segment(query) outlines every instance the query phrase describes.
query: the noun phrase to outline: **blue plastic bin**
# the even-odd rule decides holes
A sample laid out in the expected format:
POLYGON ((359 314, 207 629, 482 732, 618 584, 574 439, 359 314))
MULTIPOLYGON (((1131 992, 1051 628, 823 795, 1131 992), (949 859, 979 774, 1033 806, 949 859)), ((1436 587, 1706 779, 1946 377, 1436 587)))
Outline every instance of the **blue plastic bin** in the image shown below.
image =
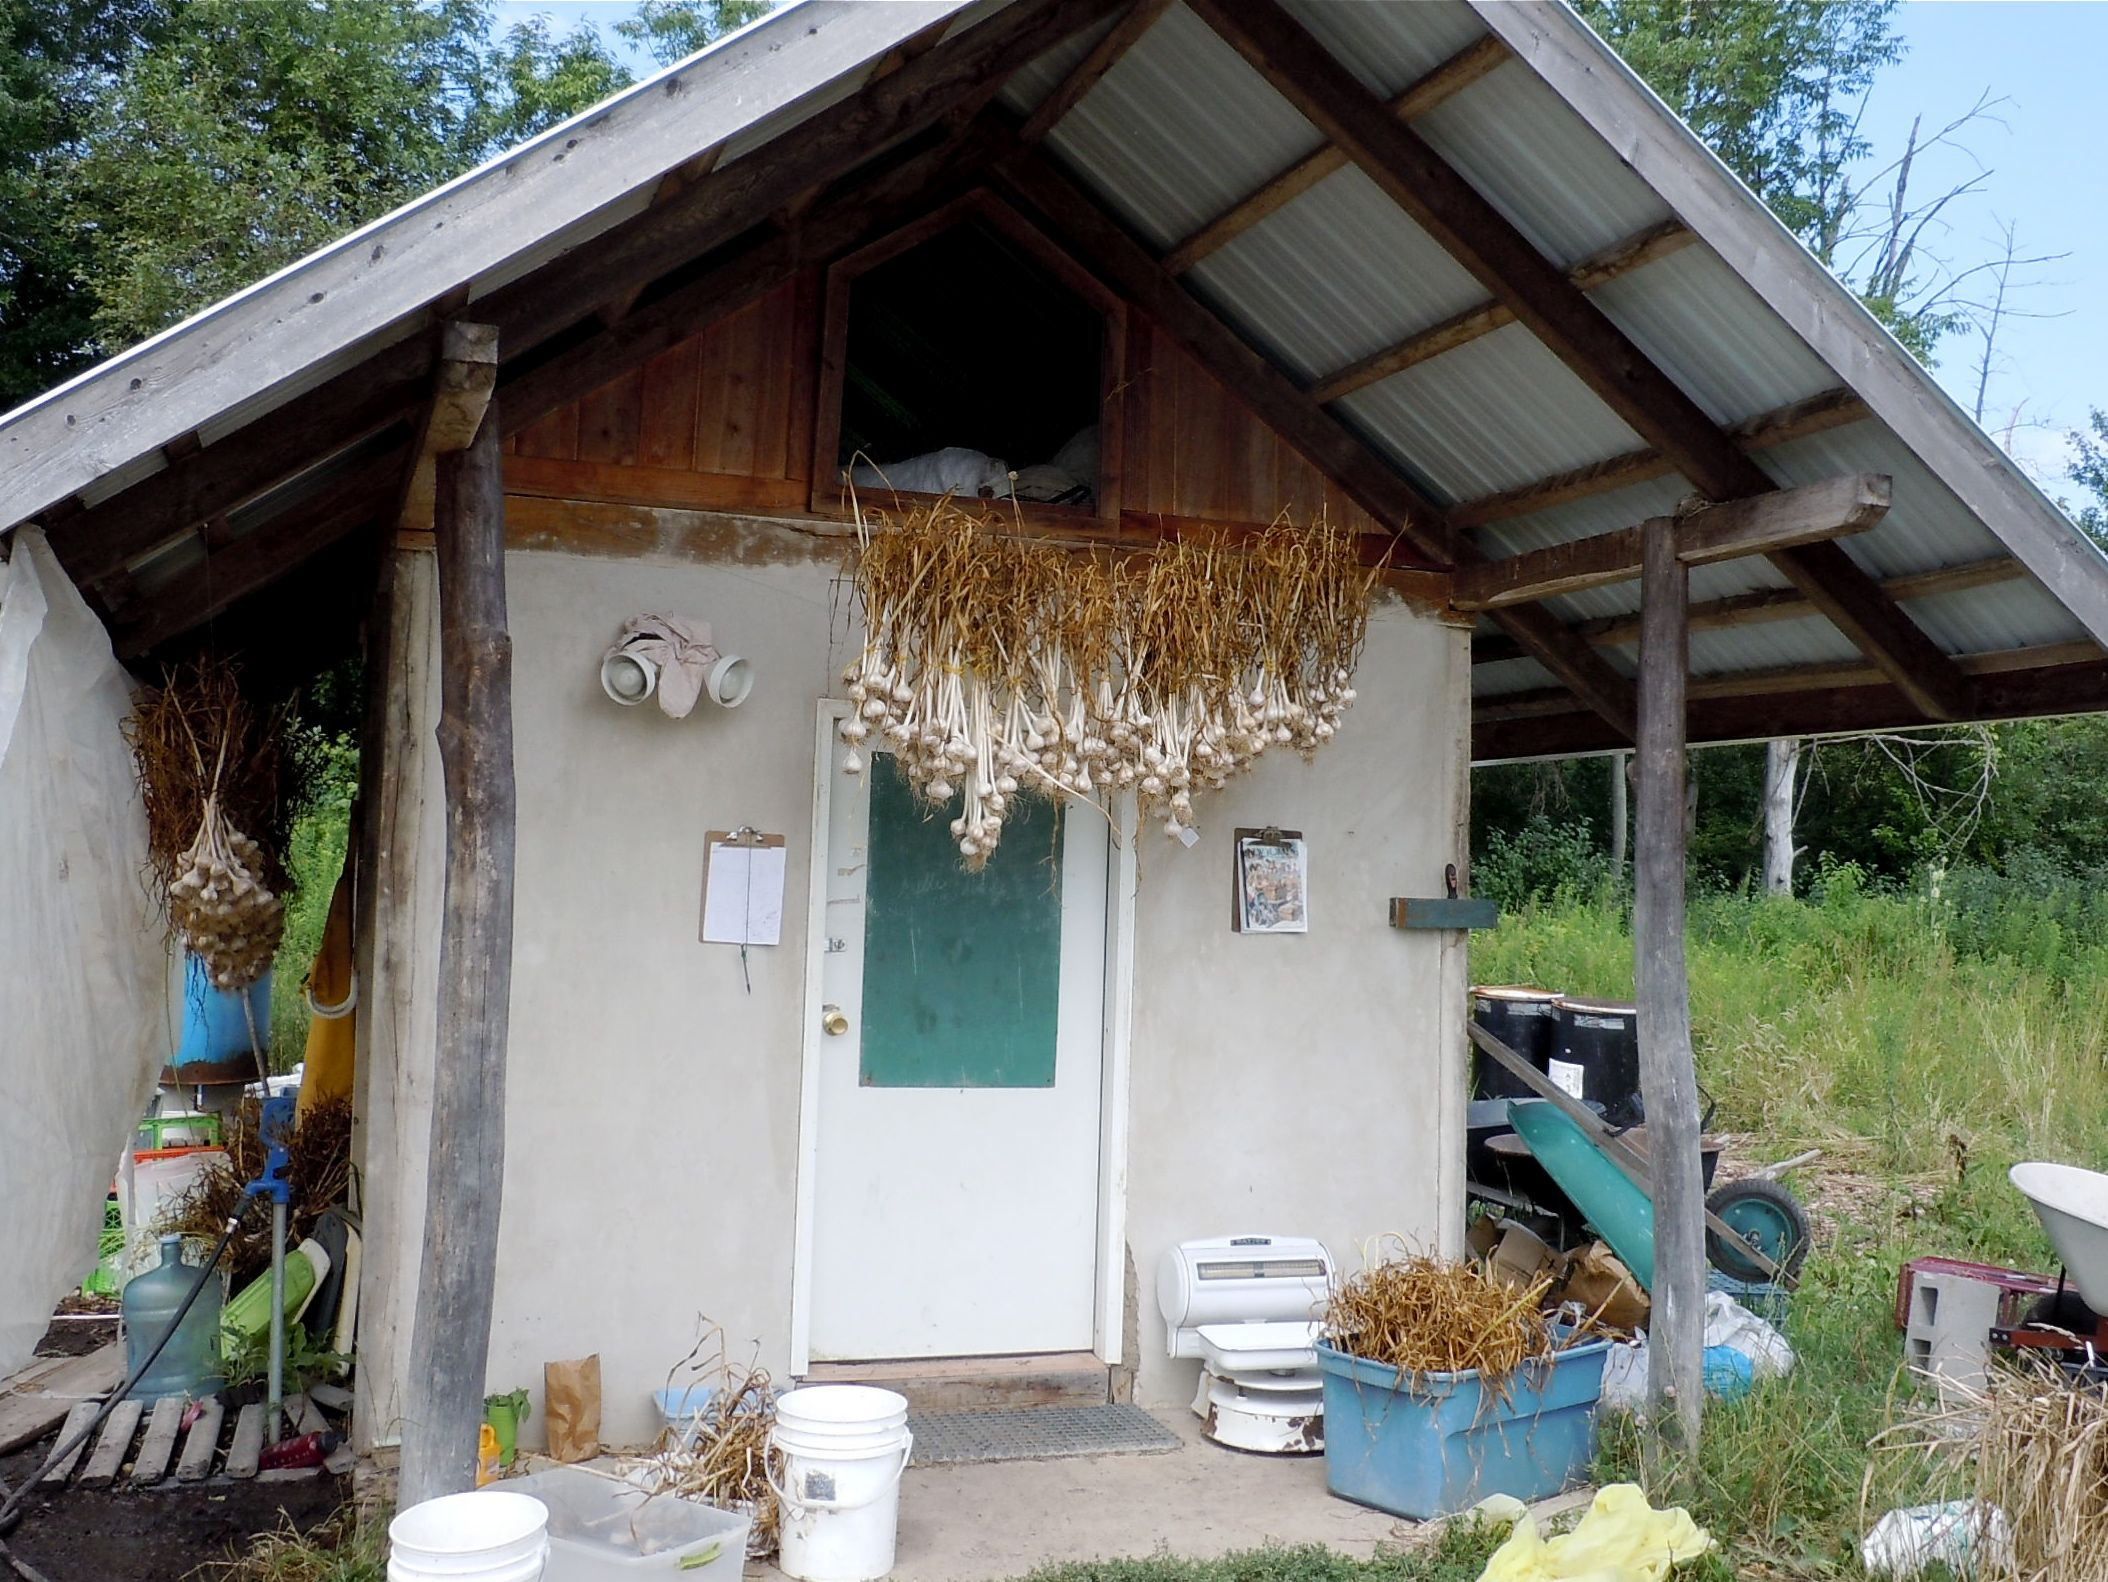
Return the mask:
POLYGON ((1484 1390, 1477 1370, 1425 1374, 1408 1386, 1392 1367, 1349 1356, 1320 1343, 1316 1351, 1323 1376, 1326 1481, 1331 1492, 1351 1501, 1417 1520, 1462 1512, 1494 1492, 1531 1500, 1554 1494, 1583 1478, 1594 1455, 1596 1413, 1609 1341, 1593 1341, 1527 1365, 1510 1380, 1505 1400, 1484 1390))

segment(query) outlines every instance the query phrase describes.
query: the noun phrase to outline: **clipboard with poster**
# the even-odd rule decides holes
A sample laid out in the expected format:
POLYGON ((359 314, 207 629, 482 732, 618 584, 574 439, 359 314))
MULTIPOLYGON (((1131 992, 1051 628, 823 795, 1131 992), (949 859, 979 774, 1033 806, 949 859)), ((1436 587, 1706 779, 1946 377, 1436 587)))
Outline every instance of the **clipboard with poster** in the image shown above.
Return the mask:
POLYGON ((787 859, 785 836, 746 828, 706 831, 702 903, 699 936, 702 943, 773 946, 780 944, 787 859))

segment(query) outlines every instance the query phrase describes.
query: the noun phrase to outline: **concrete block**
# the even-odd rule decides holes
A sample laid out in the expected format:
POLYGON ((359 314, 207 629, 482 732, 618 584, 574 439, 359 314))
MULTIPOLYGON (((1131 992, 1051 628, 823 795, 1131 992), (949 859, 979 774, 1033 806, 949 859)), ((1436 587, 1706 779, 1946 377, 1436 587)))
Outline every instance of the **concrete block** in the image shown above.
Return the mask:
POLYGON ((1994 1283, 1954 1273, 1922 1274, 1913 1284, 1905 1335, 1906 1359, 1913 1370, 1930 1379, 1945 1402, 1953 1404, 1959 1392, 1982 1389, 1989 1352, 1989 1331, 2000 1322, 2001 1287, 1994 1283))

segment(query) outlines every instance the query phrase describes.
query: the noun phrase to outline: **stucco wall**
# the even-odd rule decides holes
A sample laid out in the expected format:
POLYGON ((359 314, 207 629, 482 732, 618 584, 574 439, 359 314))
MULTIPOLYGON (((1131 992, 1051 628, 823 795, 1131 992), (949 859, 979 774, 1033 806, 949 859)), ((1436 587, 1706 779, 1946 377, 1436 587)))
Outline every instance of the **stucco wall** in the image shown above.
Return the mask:
MULTIPOLYGON (((542 1363, 599 1351, 608 1441, 640 1441, 652 1428, 647 1395, 687 1351, 703 1313, 780 1376, 787 1372, 804 969, 802 955, 816 710, 847 656, 847 602, 837 590, 833 549, 786 533, 766 551, 712 564, 517 552, 508 557, 520 815, 504 1211, 489 1386, 535 1393, 527 1440, 539 1444, 542 1363), (736 712, 704 705, 686 722, 611 705, 598 689, 597 658, 625 616, 647 610, 699 614, 757 666, 755 694, 736 712), (748 824, 789 837, 783 947, 749 949, 747 989, 737 949, 696 943, 704 831, 748 824)), ((1128 1246, 1136 1265, 1144 1399, 1190 1392, 1190 1364, 1166 1366, 1154 1301, 1155 1258, 1178 1237, 1254 1227, 1319 1234, 1346 1256, 1357 1238, 1390 1229, 1429 1239, 1455 1211, 1440 1130, 1462 1098, 1452 1065, 1463 969, 1435 937, 1396 934, 1383 921, 1388 895, 1437 892, 1461 806, 1464 637, 1397 604, 1379 610, 1348 728, 1316 764, 1271 763, 1201 809, 1207 834, 1190 852, 1146 831, 1137 911, 1128 1246), (1229 934, 1229 830, 1269 822, 1303 829, 1311 841, 1314 932, 1303 939, 1229 934)), ((371 1035, 361 1085, 371 1248, 361 1366, 368 1444, 399 1431, 421 1226, 439 862, 427 562, 418 567, 413 661, 389 676, 416 805, 414 875, 378 921, 398 934, 400 1006, 371 1035)))
POLYGON ((1392 1232, 1431 1248, 1460 1241, 1463 951, 1444 934, 1394 931, 1386 921, 1389 897, 1442 894, 1443 865, 1463 861, 1466 635, 1392 604, 1378 609, 1355 685, 1359 696, 1335 740, 1311 762, 1273 756, 1198 807, 1203 838, 1190 850, 1145 831, 1136 908, 1127 1238, 1139 1285, 1138 1398, 1146 1404, 1191 1401, 1199 1363, 1168 1360, 1154 1282, 1163 1251, 1188 1237, 1251 1233, 1318 1236, 1344 1268, 1356 1267, 1363 1240, 1392 1232), (1229 930, 1233 830, 1270 825, 1302 832, 1308 844, 1311 931, 1303 935, 1240 935, 1229 930))

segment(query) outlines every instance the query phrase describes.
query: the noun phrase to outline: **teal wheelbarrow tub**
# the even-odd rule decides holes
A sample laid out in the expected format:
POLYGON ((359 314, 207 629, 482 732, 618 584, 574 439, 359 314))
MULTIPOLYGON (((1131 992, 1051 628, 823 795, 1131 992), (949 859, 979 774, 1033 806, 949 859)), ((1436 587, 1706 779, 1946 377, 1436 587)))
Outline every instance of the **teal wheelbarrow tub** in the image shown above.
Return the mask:
POLYGON ((1587 1221, 1593 1225, 1644 1290, 1652 1291, 1654 1273, 1655 1211, 1649 1195, 1568 1114, 1552 1103, 1509 1103, 1509 1123, 1587 1221))

